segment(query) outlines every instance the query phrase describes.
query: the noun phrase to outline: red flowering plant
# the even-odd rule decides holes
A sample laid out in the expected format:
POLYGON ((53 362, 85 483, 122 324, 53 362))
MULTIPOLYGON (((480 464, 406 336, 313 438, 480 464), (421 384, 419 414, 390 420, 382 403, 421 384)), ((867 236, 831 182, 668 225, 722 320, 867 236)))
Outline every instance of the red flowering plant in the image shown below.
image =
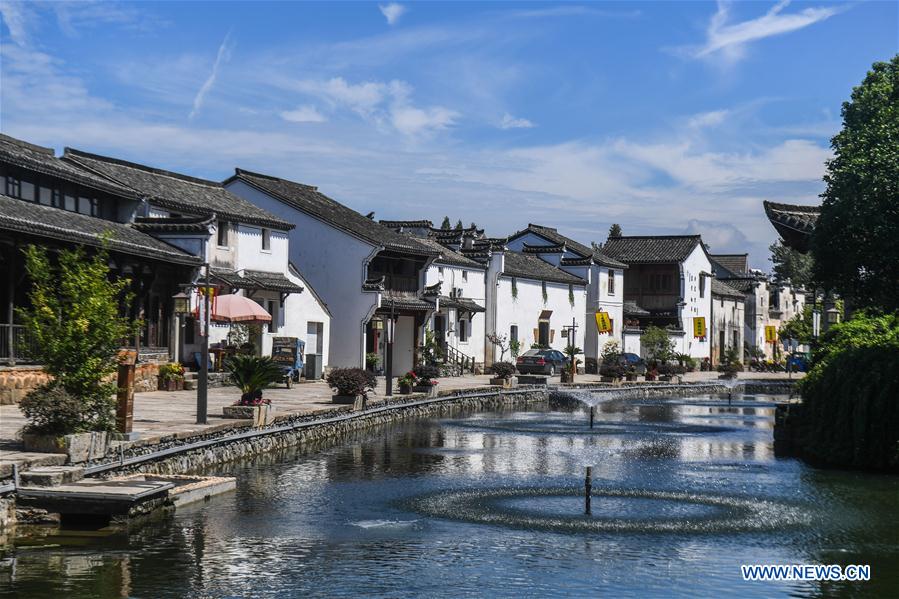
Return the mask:
POLYGON ((397 380, 400 386, 413 386, 417 383, 418 379, 415 372, 409 371, 397 380))
POLYGON ((435 379, 439 374, 439 370, 436 366, 425 365, 418 368, 418 379, 416 384, 419 386, 436 386, 439 382, 435 379))

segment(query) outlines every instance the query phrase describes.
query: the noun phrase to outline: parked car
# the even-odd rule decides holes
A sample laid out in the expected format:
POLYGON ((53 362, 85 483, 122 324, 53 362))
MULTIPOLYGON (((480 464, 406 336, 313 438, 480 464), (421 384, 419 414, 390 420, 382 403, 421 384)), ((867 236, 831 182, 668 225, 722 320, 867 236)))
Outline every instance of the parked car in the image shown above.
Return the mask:
POLYGON ((568 357, 558 350, 548 349, 530 349, 517 358, 516 365, 517 370, 522 374, 544 374, 552 376, 559 372, 563 369, 568 367, 570 363, 568 357))
POLYGON ((636 374, 641 375, 645 374, 646 368, 646 361, 638 355, 633 353, 622 353, 619 357, 619 363, 627 369, 634 367, 636 374))

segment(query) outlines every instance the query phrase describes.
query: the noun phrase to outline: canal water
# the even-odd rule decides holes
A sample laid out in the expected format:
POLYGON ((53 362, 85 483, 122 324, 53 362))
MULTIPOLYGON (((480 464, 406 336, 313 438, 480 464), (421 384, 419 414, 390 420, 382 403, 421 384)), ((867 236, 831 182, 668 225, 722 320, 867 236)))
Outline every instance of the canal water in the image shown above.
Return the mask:
POLYGON ((0 556, 0 597, 124 597, 599 596, 870 596, 899 597, 899 478, 813 469, 795 460, 774 457, 772 434, 775 396, 737 395, 605 402, 597 406, 593 430, 584 407, 493 413, 460 413, 454 418, 413 420, 357 434, 335 446, 273 454, 215 469, 214 473, 238 476, 238 490, 129 531, 72 531, 28 537, 0 556), (870 564, 871 582, 743 582, 741 564, 870 564), (584 512, 585 467, 592 467, 591 515, 584 512))

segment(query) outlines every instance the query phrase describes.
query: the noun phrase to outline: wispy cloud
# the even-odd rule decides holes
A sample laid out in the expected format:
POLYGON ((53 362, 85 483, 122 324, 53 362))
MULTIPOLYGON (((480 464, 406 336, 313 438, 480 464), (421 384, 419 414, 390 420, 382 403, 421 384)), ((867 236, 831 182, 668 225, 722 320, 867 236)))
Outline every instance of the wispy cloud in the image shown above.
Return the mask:
POLYGON ((641 15, 640 10, 624 11, 612 11, 579 5, 553 6, 555 7, 523 10, 516 10, 508 11, 507 15, 516 18, 544 18, 578 16, 597 16, 612 17, 633 18, 641 15))
POLYGON ((24 3, 12 0, 5 0, 0 3, 0 15, 9 32, 10 38, 13 42, 21 46, 27 44, 28 40, 28 24, 27 9, 24 3))
POLYGON ((198 91, 193 100, 193 106, 188 118, 192 119, 198 114, 205 100, 206 96, 215 84, 221 64, 229 60, 231 51, 230 40, 231 33, 229 32, 225 37, 220 45, 210 74, 198 91))
POLYGON ((327 121, 327 118, 323 115, 312 105, 304 105, 289 111, 284 111, 280 113, 281 118, 289 122, 304 123, 312 122, 314 123, 318 123, 327 121))
POLYGON ((711 18, 707 29, 705 43, 699 47, 681 48, 685 53, 694 58, 705 58, 718 57, 728 64, 736 62, 745 56, 746 48, 750 43, 770 37, 799 30, 829 18, 842 11, 844 7, 836 6, 808 7, 793 13, 783 12, 790 4, 790 0, 781 0, 762 16, 741 22, 730 23, 730 2, 719 0, 717 11, 711 18))
POLYGON ((531 121, 525 118, 517 118, 508 113, 505 113, 500 121, 499 126, 502 129, 529 128, 535 127, 535 124, 531 121))
POLYGON ((400 18, 406 11, 406 7, 398 3, 388 3, 387 5, 379 4, 380 11, 386 19, 388 24, 392 26, 397 23, 400 18))

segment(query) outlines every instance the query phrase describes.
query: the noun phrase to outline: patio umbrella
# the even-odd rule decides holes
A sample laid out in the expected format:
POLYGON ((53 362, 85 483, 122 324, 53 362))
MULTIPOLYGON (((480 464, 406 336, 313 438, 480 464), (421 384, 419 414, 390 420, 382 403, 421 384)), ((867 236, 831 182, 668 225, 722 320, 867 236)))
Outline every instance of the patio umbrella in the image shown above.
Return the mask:
POLYGON ((211 321, 232 323, 239 322, 267 323, 272 321, 271 315, 256 302, 246 297, 232 294, 217 296, 214 300, 211 321))

